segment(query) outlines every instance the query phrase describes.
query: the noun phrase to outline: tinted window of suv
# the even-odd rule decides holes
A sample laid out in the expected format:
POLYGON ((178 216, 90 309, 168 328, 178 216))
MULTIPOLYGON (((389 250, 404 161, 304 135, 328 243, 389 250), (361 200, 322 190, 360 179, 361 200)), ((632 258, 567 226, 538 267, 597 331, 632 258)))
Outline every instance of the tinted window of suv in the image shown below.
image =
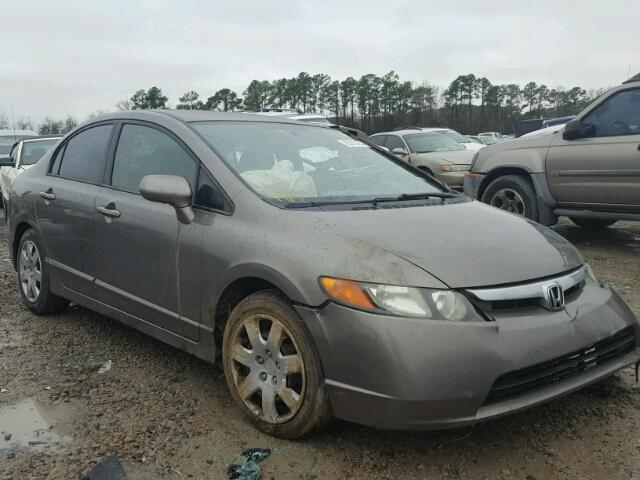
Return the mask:
POLYGON ((83 131, 71 138, 66 144, 60 165, 54 165, 54 169, 59 169, 58 173, 52 169, 52 173, 57 174, 66 178, 95 183, 102 183, 104 172, 104 168, 107 148, 109 143, 111 132, 113 126, 109 124, 96 126, 83 131))
POLYGON ((592 112, 584 118, 583 123, 596 126, 596 137, 636 134, 640 134, 640 90, 631 90, 623 91, 613 96, 600 105, 592 112))
POLYGON ((152 174, 177 175, 185 178, 193 189, 198 166, 188 153, 174 140, 166 134, 155 128, 132 124, 125 124, 120 135, 115 157, 112 178, 112 185, 125 190, 138 193, 140 182, 144 176, 152 174))

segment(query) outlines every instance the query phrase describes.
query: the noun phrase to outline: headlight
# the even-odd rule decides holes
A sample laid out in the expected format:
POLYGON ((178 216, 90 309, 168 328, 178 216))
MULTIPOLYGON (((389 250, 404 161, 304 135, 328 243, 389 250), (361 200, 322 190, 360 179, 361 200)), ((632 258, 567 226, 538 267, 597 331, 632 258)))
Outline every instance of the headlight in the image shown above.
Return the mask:
POLYGON ((599 287, 601 286, 600 282, 597 279, 592 269, 589 264, 585 264, 587 270, 587 274, 585 278, 585 282, 599 287))
POLYGON ((469 165, 442 165, 441 167, 440 165, 440 170, 446 172, 457 172, 468 171, 469 169, 469 165))
POLYGON ((466 321, 484 321, 484 319, 464 295, 454 290, 438 290, 422 288, 364 283, 348 280, 329 277, 319 277, 320 284, 325 293, 334 301, 346 306, 376 313, 381 313, 399 316, 423 318, 435 320, 466 321))

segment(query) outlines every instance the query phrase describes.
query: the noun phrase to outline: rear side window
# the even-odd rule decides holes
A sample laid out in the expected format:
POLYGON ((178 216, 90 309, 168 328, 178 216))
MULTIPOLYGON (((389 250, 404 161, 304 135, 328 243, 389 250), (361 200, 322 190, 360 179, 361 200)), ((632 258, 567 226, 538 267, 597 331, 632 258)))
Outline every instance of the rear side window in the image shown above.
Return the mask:
POLYGON ((59 151, 53 166, 52 172, 66 178, 94 183, 102 183, 104 172, 106 154, 113 125, 109 124, 89 128, 76 135, 69 140, 63 150, 59 151))
POLYGON ((184 177, 193 189, 196 181, 197 165, 188 153, 173 139, 166 134, 157 129, 140 125, 125 124, 121 131, 115 156, 112 178, 112 186, 138 194, 140 182, 144 176, 153 174, 176 175, 184 177))

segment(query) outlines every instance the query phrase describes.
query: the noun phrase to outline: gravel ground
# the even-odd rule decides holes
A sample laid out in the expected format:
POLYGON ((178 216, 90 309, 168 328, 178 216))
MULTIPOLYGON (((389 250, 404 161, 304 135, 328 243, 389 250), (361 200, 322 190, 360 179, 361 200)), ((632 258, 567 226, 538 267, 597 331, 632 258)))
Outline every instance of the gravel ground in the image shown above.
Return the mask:
MULTIPOLYGON (((78 479, 108 455, 119 457, 130 479, 227 479, 227 469, 247 447, 272 448, 272 455, 262 463, 263 479, 359 479, 363 478, 472 479, 640 479, 640 389, 630 368, 606 382, 531 410, 469 429, 439 432, 385 432, 336 421, 314 438, 298 442, 275 440, 256 431, 241 416, 228 395, 221 370, 79 306, 53 317, 37 317, 22 307, 6 244, 6 229, 0 226, 0 479, 78 479), (112 369, 101 375, 97 370, 111 359, 112 369)), ((581 249, 601 280, 614 284, 639 316, 640 312, 640 224, 620 223, 604 232, 592 233, 565 222, 554 228, 581 249)))

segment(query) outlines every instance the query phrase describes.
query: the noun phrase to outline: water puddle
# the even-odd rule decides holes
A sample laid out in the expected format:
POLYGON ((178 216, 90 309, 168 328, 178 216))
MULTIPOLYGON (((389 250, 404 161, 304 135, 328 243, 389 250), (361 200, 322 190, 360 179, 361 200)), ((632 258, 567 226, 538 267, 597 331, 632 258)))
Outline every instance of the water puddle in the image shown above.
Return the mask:
POLYGON ((70 440, 73 421, 80 411, 79 405, 74 402, 50 404, 36 400, 29 399, 16 404, 0 408, 0 452, 7 451, 15 451, 27 448, 35 449, 56 447, 70 440))

